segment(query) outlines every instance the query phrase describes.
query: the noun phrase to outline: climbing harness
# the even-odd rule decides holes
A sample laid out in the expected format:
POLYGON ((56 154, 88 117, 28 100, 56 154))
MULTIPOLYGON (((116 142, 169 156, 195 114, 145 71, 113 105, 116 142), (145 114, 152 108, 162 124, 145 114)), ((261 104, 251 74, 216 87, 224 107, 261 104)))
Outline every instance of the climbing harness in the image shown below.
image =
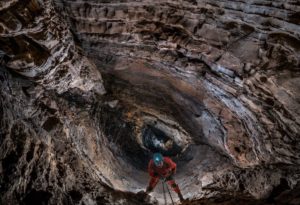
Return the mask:
POLYGON ((167 189, 170 197, 171 199, 172 205, 174 205, 174 202, 170 191, 168 186, 165 181, 166 180, 162 180, 163 193, 164 197, 165 205, 167 205, 167 202, 165 190, 165 185, 167 189))

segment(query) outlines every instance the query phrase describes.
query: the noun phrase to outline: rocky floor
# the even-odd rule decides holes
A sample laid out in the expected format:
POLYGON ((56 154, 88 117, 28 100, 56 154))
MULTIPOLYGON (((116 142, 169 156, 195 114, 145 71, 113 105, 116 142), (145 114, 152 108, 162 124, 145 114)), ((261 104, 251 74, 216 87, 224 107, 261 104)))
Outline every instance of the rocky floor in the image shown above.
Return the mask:
MULTIPOLYGON (((139 0, 1 0, 0 8, 0 204, 8 205, 57 204, 165 204, 160 184, 148 197, 141 193, 148 184, 147 164, 152 152, 158 151, 171 157, 178 165, 176 179, 187 201, 181 204, 191 205, 272 204, 300 205, 300 103, 300 3, 296 0, 240 0, 163 0, 159 1, 139 0)), ((172 193, 175 203, 179 204, 177 195, 172 193)))

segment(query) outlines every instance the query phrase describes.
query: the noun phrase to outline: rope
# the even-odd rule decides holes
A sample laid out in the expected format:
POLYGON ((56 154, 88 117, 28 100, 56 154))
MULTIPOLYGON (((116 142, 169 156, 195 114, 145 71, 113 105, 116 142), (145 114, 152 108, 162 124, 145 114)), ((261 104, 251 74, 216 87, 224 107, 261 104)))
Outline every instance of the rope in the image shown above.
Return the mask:
POLYGON ((164 181, 162 180, 163 193, 164 197, 165 205, 167 205, 166 194, 165 194, 164 181))
MULTIPOLYGON (((166 185, 167 189, 171 199, 172 203, 172 205, 174 205, 174 202, 172 198, 171 193, 167 184, 166 185)), ((165 182, 164 181, 164 183, 165 183, 165 182)))

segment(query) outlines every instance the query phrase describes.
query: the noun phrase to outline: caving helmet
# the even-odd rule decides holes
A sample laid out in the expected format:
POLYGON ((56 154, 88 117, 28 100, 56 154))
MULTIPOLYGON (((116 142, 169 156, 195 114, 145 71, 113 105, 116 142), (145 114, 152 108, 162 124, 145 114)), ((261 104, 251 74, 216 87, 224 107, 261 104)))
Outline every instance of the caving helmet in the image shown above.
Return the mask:
POLYGON ((164 162, 163 157, 161 153, 154 153, 153 158, 154 164, 159 167, 161 167, 163 164, 163 160, 164 162))

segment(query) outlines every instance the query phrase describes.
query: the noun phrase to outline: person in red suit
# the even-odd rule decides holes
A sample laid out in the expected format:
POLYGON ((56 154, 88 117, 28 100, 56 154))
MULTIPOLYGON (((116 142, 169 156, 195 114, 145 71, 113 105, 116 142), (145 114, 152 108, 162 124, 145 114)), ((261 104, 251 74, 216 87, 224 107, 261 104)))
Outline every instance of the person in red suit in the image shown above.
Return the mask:
POLYGON ((166 181, 173 190, 177 193, 179 198, 181 202, 185 200, 184 199, 178 186, 175 182, 173 178, 174 173, 175 175, 176 169, 176 163, 172 161, 169 157, 163 157, 160 153, 156 153, 153 155, 153 159, 150 160, 148 166, 148 171, 151 178, 148 186, 146 189, 146 193, 148 193, 152 191, 159 181, 161 179, 166 181))

